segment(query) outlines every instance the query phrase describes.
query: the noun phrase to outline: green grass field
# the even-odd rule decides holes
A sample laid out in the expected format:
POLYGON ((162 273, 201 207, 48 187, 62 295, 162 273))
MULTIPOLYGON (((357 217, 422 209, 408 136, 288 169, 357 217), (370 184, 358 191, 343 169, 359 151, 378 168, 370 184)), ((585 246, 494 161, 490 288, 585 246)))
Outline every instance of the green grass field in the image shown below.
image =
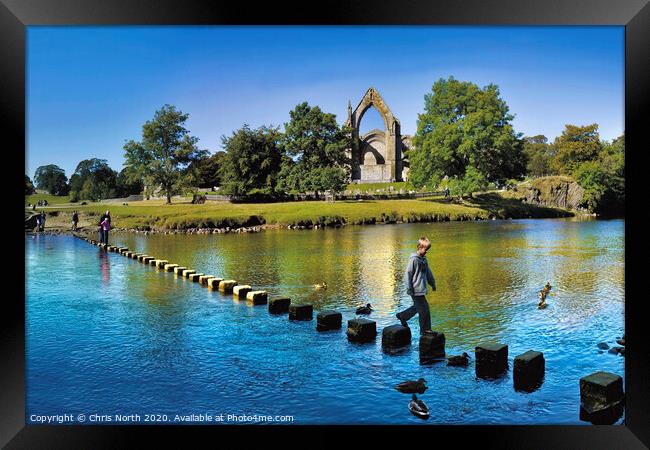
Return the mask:
POLYGON ((65 203, 69 203, 70 201, 69 196, 56 196, 48 194, 33 194, 25 197, 25 206, 29 203, 34 204, 40 200, 47 200, 49 205, 53 205, 65 203))
POLYGON ((163 200, 132 202, 128 205, 96 203, 82 206, 78 204, 63 205, 68 197, 62 197, 50 200, 49 214, 55 213, 62 224, 67 224, 72 210, 79 210, 81 222, 94 223, 94 217, 109 209, 113 218, 114 226, 120 228, 157 229, 217 228, 256 225, 260 223, 286 225, 306 225, 315 224, 330 225, 338 223, 359 224, 390 222, 428 222, 452 220, 469 220, 495 218, 542 217, 554 217, 566 215, 565 211, 528 205, 515 198, 510 198, 494 193, 488 193, 461 204, 451 203, 440 197, 431 197, 420 199, 346 201, 327 202, 313 201, 274 203, 245 203, 211 202, 201 205, 194 205, 185 199, 167 206, 163 200))
POLYGON ((392 186, 397 193, 400 189, 411 190, 416 190, 407 182, 399 182, 387 183, 370 183, 348 184, 346 189, 353 192, 357 190, 364 192, 382 190, 388 191, 388 187, 392 186))

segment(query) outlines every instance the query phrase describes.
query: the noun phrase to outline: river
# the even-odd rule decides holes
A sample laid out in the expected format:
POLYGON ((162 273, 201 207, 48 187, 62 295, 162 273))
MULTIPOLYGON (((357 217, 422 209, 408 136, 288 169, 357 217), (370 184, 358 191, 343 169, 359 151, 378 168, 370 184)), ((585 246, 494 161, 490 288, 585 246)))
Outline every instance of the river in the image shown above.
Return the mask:
POLYGON ((264 422, 254 415, 292 416, 295 424, 579 424, 579 378, 601 369, 624 376, 624 357, 598 350, 601 340, 612 346, 624 331, 624 220, 546 219, 359 226, 320 230, 267 230, 257 234, 171 235, 113 235, 110 242, 206 273, 228 278, 314 306, 314 321, 290 322, 286 315, 271 316, 265 306, 250 306, 186 280, 66 236, 27 236, 25 243, 26 271, 26 339, 27 423, 34 414, 159 414, 170 423, 177 414, 248 415, 253 422, 264 422), (381 329, 397 322, 393 314, 412 304, 403 287, 404 268, 420 236, 428 236, 433 245, 427 256, 439 289, 428 295, 433 329, 445 333, 447 355, 474 354, 475 345, 495 340, 509 345, 509 373, 493 382, 475 378, 473 358, 468 368, 419 364, 417 316, 410 321, 414 337, 410 351, 390 356, 381 350, 381 329), (547 373, 542 387, 531 393, 515 392, 512 381, 512 359, 529 349, 544 352, 547 373), (371 302, 378 330, 376 343, 350 344, 344 335, 347 320, 355 317, 355 307, 371 302), (395 391, 396 382, 423 377, 430 388, 421 397, 432 410, 428 422, 412 416, 406 408, 411 396, 395 391), (315 313, 325 308, 342 312, 344 324, 340 331, 316 332, 315 313), (553 286, 548 309, 537 310, 537 293, 548 280, 553 286), (315 290, 313 285, 326 282, 327 290, 315 290))

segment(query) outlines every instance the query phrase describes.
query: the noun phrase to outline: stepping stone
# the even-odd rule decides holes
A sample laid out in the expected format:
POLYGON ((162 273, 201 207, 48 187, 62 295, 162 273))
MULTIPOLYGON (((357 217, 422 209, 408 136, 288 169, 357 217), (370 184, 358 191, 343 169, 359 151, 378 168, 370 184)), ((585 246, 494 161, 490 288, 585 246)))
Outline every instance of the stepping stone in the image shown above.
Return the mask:
POLYGON ((179 276, 182 276, 182 271, 186 270, 188 268, 183 266, 182 266, 178 266, 174 268, 174 273, 179 276))
POLYGON ((285 313, 289 311, 289 307, 291 302, 289 298, 285 297, 276 297, 278 298, 273 298, 269 300, 268 309, 270 314, 280 314, 285 313))
POLYGON ((197 282, 199 282, 199 278, 205 274, 201 273, 193 273, 195 274, 190 274, 189 277, 190 281, 197 282))
POLYGON ((212 289, 219 289, 219 285, 223 280, 224 279, 217 277, 210 279, 208 283, 208 287, 212 289))
POLYGON ((445 356, 445 345, 446 339, 444 333, 438 332, 431 333, 426 333, 419 338, 419 346, 420 364, 428 364, 437 361, 441 361, 445 356))
POLYGON ((237 281, 235 280, 224 280, 219 283, 219 288, 218 288, 220 292, 226 294, 230 294, 233 292, 233 288, 237 285, 237 281))
POLYGON ((267 304, 268 295, 266 291, 263 291, 260 290, 256 291, 252 291, 248 292, 246 296, 246 300, 253 303, 253 305, 262 305, 267 304))
POLYGON ((130 251, 127 251, 123 253, 123 257, 124 256, 128 258, 131 258, 131 255, 134 253, 130 251))
POLYGON ((177 268, 178 266, 178 264, 165 264, 163 267, 166 272, 172 272, 176 266, 177 268))
POLYGON ((238 285, 233 288, 233 295, 239 299, 241 300, 245 300, 247 298, 247 294, 252 291, 252 287, 249 285, 238 285))
POLYGON ((580 419, 591 422, 595 424, 612 424, 622 415, 624 407, 624 397, 622 377, 618 375, 611 373, 599 371, 580 379, 580 419))
POLYGON ((289 320, 309 321, 313 319, 313 306, 310 304, 304 304, 300 305, 290 304, 289 307, 289 320))
POLYGON ((182 271, 182 276, 186 278, 189 278, 190 275, 196 273, 196 271, 192 269, 186 269, 182 271))
POLYGON ((144 264, 150 264, 151 261, 155 259, 154 257, 150 256, 144 256, 141 261, 144 264))
POLYGON ((382 348, 398 348, 407 346, 411 344, 411 339, 412 337, 410 327, 405 327, 399 324, 395 324, 384 328, 382 331, 382 348))
POLYGON ((377 332, 376 327, 376 322, 368 319, 360 318, 362 319, 352 319, 348 321, 347 336, 349 341, 356 342, 372 342, 376 337, 377 332))
POLYGON ((156 266, 158 260, 153 258, 150 260, 149 260, 148 264, 152 266, 156 266))
POLYGON ((204 286, 208 286, 210 280, 216 277, 212 276, 213 275, 204 275, 199 277, 199 283, 204 286))
POLYGON ((317 331, 323 331, 340 329, 342 324, 342 315, 340 312, 328 310, 329 311, 322 311, 317 314, 317 331))
POLYGON ((513 374, 514 388, 522 391, 531 392, 538 388, 543 382, 545 370, 545 360, 542 352, 530 350, 515 357, 514 362, 513 374))
POLYGON ((165 265, 169 263, 169 261, 167 260, 161 259, 163 260, 156 260, 156 267, 159 268, 163 268, 164 266, 165 265))
POLYGON ((142 253, 133 253, 131 256, 132 259, 136 259, 136 261, 139 257, 145 255, 142 253))
POLYGON ((497 343, 487 343, 477 346, 475 349, 475 368, 477 377, 490 379, 498 377, 501 374, 506 371, 508 364, 508 345, 497 343))

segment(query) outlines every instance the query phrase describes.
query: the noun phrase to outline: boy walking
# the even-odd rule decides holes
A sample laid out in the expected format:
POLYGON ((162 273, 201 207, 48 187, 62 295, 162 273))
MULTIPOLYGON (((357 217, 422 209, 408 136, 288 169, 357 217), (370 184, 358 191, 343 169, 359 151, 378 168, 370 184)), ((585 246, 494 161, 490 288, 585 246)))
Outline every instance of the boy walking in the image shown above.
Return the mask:
POLYGON ((396 315, 402 326, 408 327, 407 321, 411 319, 415 314, 419 314, 420 334, 431 333, 431 322, 429 306, 425 296, 427 292, 427 281, 431 286, 433 291, 436 291, 435 280, 427 262, 426 255, 431 246, 430 241, 425 237, 421 237, 418 242, 417 251, 410 256, 405 276, 405 281, 407 293, 413 298, 413 305, 396 315))

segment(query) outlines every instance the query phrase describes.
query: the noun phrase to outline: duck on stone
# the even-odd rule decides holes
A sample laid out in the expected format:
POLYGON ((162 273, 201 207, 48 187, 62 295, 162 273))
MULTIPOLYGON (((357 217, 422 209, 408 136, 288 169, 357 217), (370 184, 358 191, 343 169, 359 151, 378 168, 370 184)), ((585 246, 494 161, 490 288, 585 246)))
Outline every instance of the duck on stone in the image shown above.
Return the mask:
POLYGON ((400 383, 396 385, 396 390, 405 393, 417 393, 422 394, 429 388, 427 388, 425 379, 420 378, 416 381, 411 380, 400 383))
POLYGON ((364 306, 361 306, 357 308, 356 309, 356 314, 360 314, 367 315, 371 313, 372 311, 372 307, 370 303, 368 303, 364 306))
POLYGON ((459 356, 452 356, 448 358, 448 366, 456 366, 465 367, 468 365, 470 357, 469 356, 466 352, 463 352, 463 354, 459 356))
POLYGON ((415 392, 412 396, 412 400, 409 403, 408 407, 410 412, 416 416, 420 418, 425 419, 429 418, 429 408, 422 400, 417 398, 415 392))
POLYGON ((327 284, 328 283, 325 282, 314 285, 315 290, 316 289, 327 289, 327 284))

